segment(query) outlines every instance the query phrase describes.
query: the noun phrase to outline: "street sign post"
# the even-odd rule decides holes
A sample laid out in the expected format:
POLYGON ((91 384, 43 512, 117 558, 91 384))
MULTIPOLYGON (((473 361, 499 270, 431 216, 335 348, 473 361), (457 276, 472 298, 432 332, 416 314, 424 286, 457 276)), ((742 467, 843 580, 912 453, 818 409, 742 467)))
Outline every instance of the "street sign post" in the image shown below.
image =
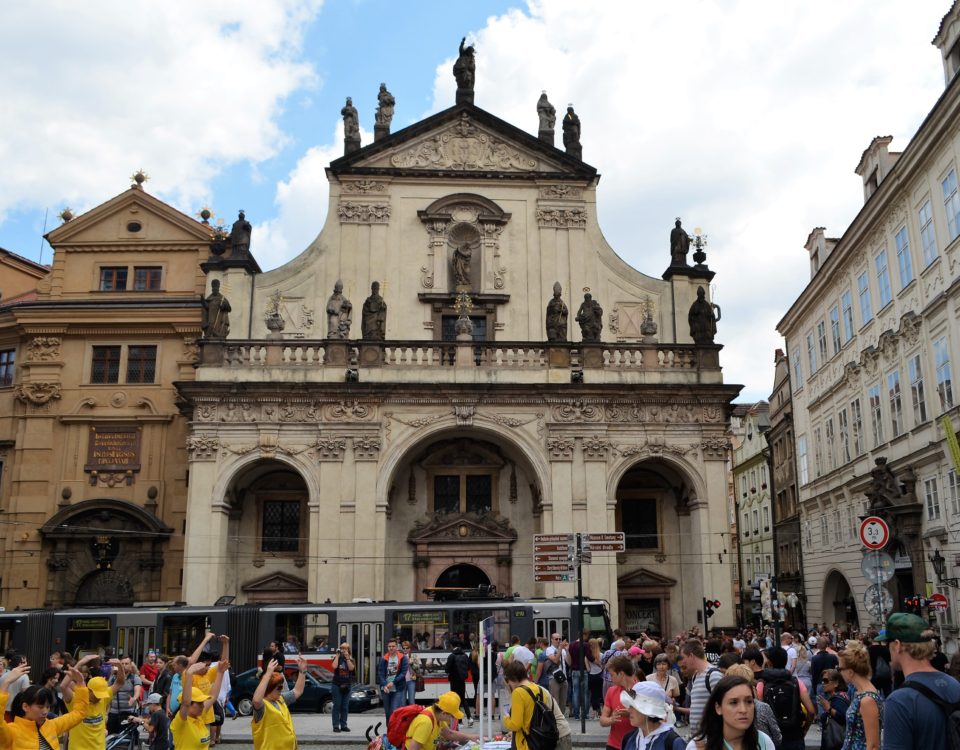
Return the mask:
POLYGON ((886 552, 878 551, 874 551, 865 553, 861 563, 861 570, 865 578, 871 583, 883 584, 891 580, 895 572, 895 563, 893 557, 886 552))
POLYGON ((889 542, 890 536, 889 528, 886 522, 880 518, 875 516, 871 516, 864 519, 861 523, 859 531, 859 536, 863 545, 869 549, 874 550, 881 550, 889 542))
POLYGON ((574 581, 576 577, 575 574, 565 573, 535 573, 534 577, 536 582, 569 582, 574 581))

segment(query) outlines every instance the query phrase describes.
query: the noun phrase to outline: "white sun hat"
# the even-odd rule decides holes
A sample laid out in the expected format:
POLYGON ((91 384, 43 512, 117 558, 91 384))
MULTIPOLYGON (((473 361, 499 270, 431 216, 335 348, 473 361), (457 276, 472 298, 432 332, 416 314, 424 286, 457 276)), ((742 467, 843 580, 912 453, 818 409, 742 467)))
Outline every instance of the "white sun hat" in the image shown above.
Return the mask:
POLYGON ((625 691, 620 693, 620 700, 622 705, 627 708, 633 708, 645 716, 661 719, 666 719, 668 712, 665 691, 655 683, 643 681, 636 684, 633 689, 634 696, 625 691))

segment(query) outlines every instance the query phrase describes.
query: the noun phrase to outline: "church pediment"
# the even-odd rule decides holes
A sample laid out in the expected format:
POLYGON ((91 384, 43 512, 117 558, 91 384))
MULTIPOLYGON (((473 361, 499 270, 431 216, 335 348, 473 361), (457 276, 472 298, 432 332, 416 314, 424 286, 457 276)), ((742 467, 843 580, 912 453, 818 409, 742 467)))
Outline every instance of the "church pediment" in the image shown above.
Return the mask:
POLYGON ((512 542, 517 539, 517 533, 510 525, 509 520, 493 513, 481 514, 441 514, 437 513, 423 521, 418 522, 408 535, 408 541, 413 544, 423 544, 433 542, 449 542, 454 540, 467 541, 499 541, 512 542))
POLYGON ((657 573, 645 568, 641 568, 617 578, 618 587, 641 587, 664 588, 676 586, 677 580, 657 573))
POLYGON ((307 588, 307 580, 281 572, 268 575, 242 585, 242 591, 247 594, 256 593, 301 592, 305 593, 307 588))
POLYGON ((493 173, 535 177, 547 176, 589 180, 596 177, 596 170, 562 151, 472 105, 461 104, 426 119, 331 163, 331 169, 335 174, 364 173, 407 173, 414 172, 476 175, 493 173))
POLYGON ((173 208, 139 188, 135 187, 69 221, 48 233, 47 238, 53 246, 74 245, 105 245, 121 243, 128 247, 131 242, 150 244, 210 244, 212 229, 173 208))

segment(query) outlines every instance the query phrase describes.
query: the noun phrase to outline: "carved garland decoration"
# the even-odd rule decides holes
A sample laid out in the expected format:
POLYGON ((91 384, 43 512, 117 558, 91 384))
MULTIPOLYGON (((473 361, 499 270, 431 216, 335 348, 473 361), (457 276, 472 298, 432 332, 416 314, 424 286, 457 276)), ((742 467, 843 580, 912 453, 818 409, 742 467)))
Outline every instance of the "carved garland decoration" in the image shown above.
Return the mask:
POLYGON ((28 402, 36 406, 43 406, 47 404, 52 400, 56 400, 61 398, 61 384, 53 382, 32 382, 30 383, 23 383, 18 386, 15 392, 16 398, 23 402, 28 402))
POLYGON ((587 215, 585 210, 580 208, 543 207, 536 210, 538 226, 543 227, 563 229, 583 229, 586 225, 587 215))
POLYGON ((350 201, 341 201, 338 207, 338 216, 341 223, 372 224, 388 224, 391 216, 391 206, 387 203, 358 203, 350 201))

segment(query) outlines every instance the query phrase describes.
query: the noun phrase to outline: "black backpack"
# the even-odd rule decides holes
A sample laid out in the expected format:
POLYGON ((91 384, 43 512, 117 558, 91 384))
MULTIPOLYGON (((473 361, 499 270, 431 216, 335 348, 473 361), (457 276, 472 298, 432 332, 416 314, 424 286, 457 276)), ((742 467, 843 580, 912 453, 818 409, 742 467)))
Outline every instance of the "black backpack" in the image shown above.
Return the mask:
POLYGON ((947 744, 948 750, 960 750, 960 703, 947 702, 926 686, 914 681, 906 680, 901 687, 912 688, 939 707, 944 715, 947 744))
POLYGON ((801 704, 799 683, 793 676, 782 677, 764 679, 763 700, 772 708, 779 727, 783 733, 785 739, 795 737, 800 734, 803 724, 803 716, 801 704))
POLYGON ((548 706, 543 699, 543 689, 539 690, 536 694, 526 686, 521 686, 533 698, 533 710, 529 730, 523 733, 530 750, 555 750, 559 740, 559 732, 553 709, 552 703, 548 706))
POLYGON ((469 656, 461 650, 457 650, 451 654, 452 666, 449 677, 457 677, 460 681, 465 682, 468 678, 471 666, 471 662, 469 656))

